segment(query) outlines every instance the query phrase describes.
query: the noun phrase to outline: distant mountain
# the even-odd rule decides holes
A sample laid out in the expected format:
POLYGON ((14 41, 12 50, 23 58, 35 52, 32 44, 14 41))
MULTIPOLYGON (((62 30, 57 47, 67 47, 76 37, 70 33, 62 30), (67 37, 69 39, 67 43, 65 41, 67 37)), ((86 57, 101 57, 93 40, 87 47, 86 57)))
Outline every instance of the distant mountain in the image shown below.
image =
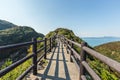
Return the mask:
POLYGON ((102 37, 82 37, 80 38, 87 39, 100 39, 105 38, 103 39, 108 38, 120 38, 120 37, 110 36, 104 36, 102 37))
POLYGON ((0 20, 0 30, 8 29, 9 28, 16 27, 16 25, 7 21, 3 20, 0 20))
POLYGON ((84 40, 91 46, 93 47, 103 44, 110 42, 116 41, 120 41, 120 37, 112 37, 108 36, 110 37, 91 37, 81 38, 84 40))

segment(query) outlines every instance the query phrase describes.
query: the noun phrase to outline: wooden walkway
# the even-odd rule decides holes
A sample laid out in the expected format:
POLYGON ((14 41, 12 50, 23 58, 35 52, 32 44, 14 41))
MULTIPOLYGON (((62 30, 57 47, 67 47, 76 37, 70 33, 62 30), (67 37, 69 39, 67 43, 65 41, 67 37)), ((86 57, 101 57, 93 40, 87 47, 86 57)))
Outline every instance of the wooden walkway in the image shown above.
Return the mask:
POLYGON ((47 59, 48 63, 46 67, 42 70, 38 70, 38 72, 37 76, 33 76, 31 73, 30 78, 30 80, 79 80, 79 74, 77 69, 74 63, 70 62, 70 54, 67 53, 66 48, 59 40, 57 44, 57 46, 51 51, 53 52, 51 52, 47 55, 47 59))
MULTIPOLYGON (((32 45, 33 47, 32 54, 29 55, 19 60, 6 68, 2 70, 0 70, 0 77, 2 77, 6 74, 14 69, 18 66, 25 62, 27 60, 32 59, 33 61, 29 68, 19 76, 16 80, 52 80, 87 80, 85 74, 88 73, 90 74, 91 78, 91 80, 101 80, 101 77, 89 66, 87 60, 86 62, 86 58, 91 58, 87 56, 84 56, 89 54, 92 58, 92 56, 99 60, 103 63, 107 65, 109 67, 113 69, 117 72, 120 73, 120 63, 105 56, 100 53, 95 51, 95 50, 88 46, 86 42, 82 42, 81 44, 68 39, 63 36, 58 36, 56 35, 48 39, 46 38, 43 40, 36 41, 38 40, 34 38, 32 41, 28 42, 15 44, 4 46, 0 46, 0 51, 4 51, 4 50, 23 47, 24 49, 24 46, 28 46, 32 45), (40 67, 44 65, 39 65, 39 62, 42 63, 40 60, 43 58, 44 58, 49 62, 48 63, 45 67, 40 67), (42 42, 44 43, 44 47, 37 49, 37 43, 41 43, 42 42), (66 48, 64 45, 65 43, 67 47, 67 50, 72 54, 71 56, 74 63, 70 62, 70 54, 67 53, 66 48), (81 49, 80 56, 79 54, 74 48, 75 45, 81 49), (43 49, 43 54, 38 58, 37 59, 37 54, 42 51, 43 49), (53 48, 52 48, 54 43, 55 42, 57 42, 57 46, 53 48), (64 44, 63 44, 59 41, 61 40, 64 44), (45 53, 49 51, 51 51, 50 53, 45 53), (31 75, 33 74, 37 76, 35 76, 31 75), (46 55, 47 55, 47 59, 46 59, 46 55), (41 71, 40 68, 42 69, 41 71), (50 50, 52 49, 52 51, 50 50), (37 66, 38 64, 38 68, 37 66), (77 69, 76 67, 77 65, 77 69)), ((11 75, 7 78, 11 77, 11 75)), ((86 76, 89 77, 89 76, 90 75, 86 76)))

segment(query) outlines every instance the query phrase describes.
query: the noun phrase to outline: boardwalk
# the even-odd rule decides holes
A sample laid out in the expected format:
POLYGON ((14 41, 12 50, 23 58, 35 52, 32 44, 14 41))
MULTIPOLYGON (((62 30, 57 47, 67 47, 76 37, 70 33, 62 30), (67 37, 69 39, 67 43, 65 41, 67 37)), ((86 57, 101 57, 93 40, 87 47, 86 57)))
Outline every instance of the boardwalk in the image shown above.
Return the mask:
MULTIPOLYGON (((57 45, 52 51, 52 52, 47 55, 47 59, 48 63, 46 67, 42 70, 38 70, 38 74, 37 76, 30 75, 31 79, 31 80, 35 80, 36 76, 40 80, 79 80, 79 74, 76 67, 74 63, 70 62, 70 56, 67 52, 65 47, 59 40, 57 44, 57 45)), ((37 80, 38 80, 38 79, 36 79, 37 80)))
MULTIPOLYGON (((27 60, 32 59, 33 61, 31 66, 19 76, 16 80, 53 80, 87 80, 85 74, 88 73, 90 74, 91 78, 91 80, 101 80, 102 73, 100 76, 89 66, 88 61, 86 61, 86 58, 90 58, 91 59, 90 57, 84 55, 88 55, 88 54, 94 57, 99 60, 105 64, 109 67, 113 69, 117 72, 120 73, 120 63, 105 56, 100 53, 95 51, 95 50, 88 46, 86 42, 81 42, 81 44, 78 43, 66 38, 63 36, 55 36, 53 37, 48 39, 46 38, 43 40, 38 41, 35 39, 33 39, 33 41, 22 43, 9 45, 0 47, 0 51, 2 51, 4 50, 23 47, 24 49, 24 46, 28 46, 32 45, 33 46, 33 50, 32 54, 29 55, 19 60, 6 68, 2 70, 0 70, 0 77, 1 77, 5 76, 5 78, 6 78, 6 74, 14 69, 18 66, 25 62, 27 60), (44 57, 48 62, 46 66, 41 65, 39 65, 43 62, 39 60, 43 59, 44 57), (39 43, 42 42, 44 43, 44 47, 37 49, 37 43, 39 43), (75 49, 76 47, 74 46, 76 46, 81 49, 81 52, 77 53, 75 49), (41 52, 45 54, 40 54, 42 55, 38 58, 37 59, 37 55, 40 51, 41 52), (58 42, 57 43, 56 47, 53 48, 53 46, 54 42, 58 42), (74 63, 70 62, 70 55, 71 54, 71 56, 74 63), (65 46, 66 46, 67 46, 67 50, 69 51, 70 54, 69 54, 67 53, 66 48, 65 46), (47 60, 46 57, 46 52, 49 52, 47 51, 51 51, 50 53, 47 53, 47 60), (64 43, 63 45, 60 41, 60 40, 64 43), (37 76, 35 76, 31 75, 33 74, 37 76), (52 49, 52 51, 50 50, 52 49), (80 53, 80 55, 78 54, 80 53), (38 64, 38 68, 37 66, 38 64), (77 65, 77 69, 76 67, 77 65)), ((7 78, 13 80, 11 76, 11 75, 15 75, 14 74, 10 74, 7 78)), ((87 79, 89 76, 90 75, 87 75, 87 79)), ((2 79, 2 80, 6 80, 6 79, 2 79)), ((112 79, 112 75, 111 78, 109 79, 112 79)), ((110 76, 106 77, 107 78, 110 76)), ((23 67, 24 69, 24 66, 23 67)), ((16 78, 16 75, 15 76, 16 78)))
MULTIPOLYGON (((97 59, 104 63, 108 66, 113 69, 117 72, 120 73, 120 63, 105 56, 101 53, 97 52, 89 47, 86 42, 82 42, 81 44, 75 42, 68 39, 63 36, 58 36, 58 38, 54 37, 47 39, 46 37, 44 40, 38 41, 35 39, 33 39, 33 41, 23 43, 15 44, 11 45, 3 46, 0 47, 0 51, 9 49, 18 48, 26 46, 31 45, 33 46, 33 50, 32 54, 29 55, 25 57, 20 60, 19 60, 6 68, 2 70, 0 70, 0 77, 4 76, 5 75, 9 72, 16 68, 18 66, 25 62, 27 60, 32 59, 33 61, 31 66, 19 76, 16 80, 22 80, 24 77, 24 80, 87 80, 85 74, 88 73, 90 74, 91 78, 91 80, 93 79, 96 80, 101 80, 100 76, 102 76, 103 75, 98 76, 94 70, 89 66, 87 60, 86 62, 86 58, 90 58, 87 56, 87 57, 84 55, 88 55, 88 54, 95 57, 97 59), (43 59, 44 58, 48 61, 47 65, 41 68, 39 67, 43 66, 38 63, 39 61, 39 60, 43 59), (37 43, 39 43, 42 42, 44 43, 44 47, 37 49, 37 43), (80 56, 79 53, 74 49, 75 47, 73 46, 78 46, 81 50, 80 56), (37 59, 37 55, 42 49, 44 54, 43 54, 38 58, 37 59), (71 56, 74 63, 70 62, 70 54, 72 54, 71 56), (56 47, 52 48, 53 47, 54 42, 58 42, 57 43, 56 47), (65 46, 67 46, 67 50, 71 53, 69 54, 67 53, 66 48, 65 46), (47 51, 51 51, 50 53, 47 53, 47 60, 46 57, 46 52, 49 52, 47 51), (61 40, 64 44, 63 44, 59 41, 61 40), (35 76, 31 75, 33 74, 37 76, 35 76), (37 66, 38 64, 38 69, 37 70, 37 66), (66 45, 64 46, 65 43, 66 45), (50 50, 52 49, 52 51, 50 50), (77 69, 76 67, 77 65, 77 69), (43 70, 40 70, 41 69, 43 70)), ((9 79, 10 77, 10 79, 12 78, 11 75, 7 78, 9 79)), ((41 60, 40 63, 42 63, 41 60)), ((111 77, 110 79, 112 79, 111 77)), ((3 78, 2 80, 4 80, 3 78)), ((88 75, 87 76, 88 78, 88 75)))

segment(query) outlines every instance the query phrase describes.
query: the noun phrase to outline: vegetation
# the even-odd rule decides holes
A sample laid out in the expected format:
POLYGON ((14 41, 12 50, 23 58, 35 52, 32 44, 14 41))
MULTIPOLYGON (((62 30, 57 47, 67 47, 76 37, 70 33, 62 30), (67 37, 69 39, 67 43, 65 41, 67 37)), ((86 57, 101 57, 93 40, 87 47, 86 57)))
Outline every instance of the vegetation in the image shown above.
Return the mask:
MULTIPOLYGON (((32 59, 30 59, 28 60, 22 64, 20 65, 16 68, 11 71, 2 77, 1 76, 0 80, 14 80, 19 76, 27 69, 28 69, 28 66, 29 68, 32 62, 32 59)), ((13 63, 12 62, 11 60, 7 60, 4 65, 3 65, 1 69, 5 68, 13 63)))
MULTIPOLYGON (((112 68, 110 68, 106 65, 93 57, 89 55, 87 59, 88 63, 91 67, 91 69, 92 67, 94 71, 100 76, 102 80, 119 80, 119 74, 118 74, 115 72, 110 69, 112 68)), ((119 55, 120 50, 118 46, 120 46, 120 43, 116 42, 118 43, 114 43, 110 45, 110 44, 105 47, 102 46, 98 48, 99 47, 95 47, 95 51, 96 50, 102 53, 107 54, 109 55, 105 55, 109 57, 118 61, 120 60, 120 58, 118 58, 120 54, 119 55), (116 50, 115 48, 116 45, 116 50), (103 47, 102 49, 100 48, 103 47), (114 57, 113 55, 114 53, 114 57), (109 56, 111 55, 111 57, 109 56), (112 47, 113 46, 115 47, 112 47), (103 51, 105 52, 102 52, 103 51), (111 54, 112 53, 112 56, 111 54)), ((56 29, 57 30, 50 32, 48 35, 47 33, 47 37, 49 37, 55 34, 55 33, 59 35, 64 35, 65 37, 78 43, 81 43, 82 39, 78 38, 80 37, 75 36, 75 34, 70 30, 62 28, 60 28, 56 29)), ((79 54, 80 52, 80 48, 76 46, 74 46, 74 48, 79 54)), ((87 72, 86 74, 87 78, 91 80, 90 76, 88 76, 87 72)), ((89 46, 89 47, 93 49, 93 48, 89 46)))
POLYGON ((105 64, 96 59, 92 60, 88 60, 88 62, 91 68, 99 75, 102 80, 119 80, 118 76, 117 76, 116 72, 111 71, 111 68, 109 67, 105 64))
POLYGON ((111 58, 119 62, 120 62, 120 41, 116 41, 118 42, 112 42, 108 43, 98 46, 95 47, 95 50, 101 53, 106 56, 111 58))
MULTIPOLYGON (((91 68, 100 76, 102 80, 119 80, 120 78, 120 74, 118 74, 118 73, 114 71, 115 70, 109 67, 105 64, 97 59, 93 57, 92 57, 91 61, 90 59, 87 59, 88 62, 91 68)), ((119 45, 120 47, 120 42, 112 42, 98 46, 94 47, 95 50, 100 53, 106 56, 119 62, 120 62, 120 55, 119 57, 120 53, 119 51, 120 51, 119 45)))
MULTIPOLYGON (((95 73, 98 73, 101 78, 105 80, 110 80, 108 79, 116 80, 120 79, 120 74, 116 72, 111 68, 104 64, 98 60, 94 59, 96 60, 91 61, 90 64, 92 68, 97 72, 95 73)), ((120 62, 120 41, 116 41, 118 42, 112 42, 100 45, 95 47, 94 49, 104 55, 119 62, 120 62)))
MULTIPOLYGON (((32 59, 30 59, 28 60, 22 64, 20 65, 16 68, 8 73, 2 77, 1 76, 0 80, 14 80, 21 75, 24 71, 28 69, 28 67, 30 67, 32 63, 32 59), (18 74, 18 72, 19 72, 19 73, 18 74)), ((5 68, 13 63, 14 62, 10 59, 6 60, 6 62, 4 64, 4 66, 3 64, 0 70, 5 68)), ((27 53, 27 56, 31 54, 32 52, 32 44, 27 51, 28 55, 27 53)), ((43 41, 42 43, 38 43, 37 45, 37 49, 41 49, 39 48, 43 47, 43 41)), ((47 61, 43 59, 42 61, 44 64, 45 66, 48 62, 47 61)), ((42 40, 42 38, 40 37, 38 38, 36 39, 38 40, 42 40)), ((42 54, 40 53, 37 55, 39 56, 42 54)))
MULTIPOLYGON (((64 28, 58 28, 55 30, 50 32, 45 36, 48 38, 55 35, 55 34, 59 35, 63 35, 67 38, 71 40, 76 42, 81 43, 83 40, 76 36, 73 32, 74 31, 64 28)), ((80 53, 80 48, 79 47, 74 45, 74 49, 79 53, 80 53)))
POLYGON ((59 28, 54 31, 52 31, 45 36, 48 38, 56 34, 59 35, 63 35, 67 38, 76 42, 82 43, 80 42, 83 40, 76 36, 75 35, 72 30, 67 29, 63 28, 59 28))
MULTIPOLYGON (((112 69, 100 61, 93 57, 91 57, 90 54, 88 58, 87 56, 87 61, 91 68, 100 76, 102 80, 119 80, 120 77, 118 73, 117 73, 112 69)), ((120 62, 120 49, 119 45, 120 47, 120 42, 113 42, 111 43, 110 43, 98 46, 94 48, 97 51, 103 54, 104 55, 109 57, 120 62)), ((81 43, 82 40, 83 42, 83 40, 76 36, 75 35, 73 32, 73 31, 63 28, 59 28, 54 31, 52 31, 45 36, 47 38, 49 38, 55 35, 55 34, 59 35, 63 35, 67 38, 76 42, 81 43)), ((19 66, 12 71, 7 74, 1 78, 0 79, 1 80, 8 80, 6 79, 14 80, 21 74, 30 66, 32 61, 30 60, 32 59, 28 60, 24 63, 19 66), (19 70, 19 74, 18 72, 19 70)), ((8 66, 13 63, 11 59, 8 59, 5 63, 1 68, 2 69, 6 67, 7 66, 8 66)), ((38 43, 37 46, 38 46, 37 49, 38 49, 44 46, 44 43, 38 43)), ((74 49, 78 52, 80 53, 80 48, 76 46, 74 46, 74 49)), ((30 49, 29 47, 28 52, 29 54, 27 54, 28 56, 32 51, 32 46, 30 46, 30 49)), ((36 40, 42 40, 42 38, 40 37, 36 40)), ((91 80, 90 75, 89 77, 87 73, 87 77, 91 80)), ((31 30, 31 29, 27 31, 29 32, 33 30, 31 30)), ((47 62, 43 60, 43 62, 47 63, 47 62)), ((19 28, 18 26, 17 28, 19 28)))
POLYGON ((42 37, 43 39, 44 35, 43 34, 39 34, 34 30, 32 28, 24 26, 23 26, 21 27, 15 27, 3 30, 0 30, 0 45, 4 45, 8 44, 6 45, 10 44, 21 43, 22 42, 31 41, 33 37, 42 37))
MULTIPOLYGON (((8 45, 13 44, 25 42, 31 41, 33 37, 37 38, 35 37, 43 38, 44 36, 43 34, 39 33, 38 33, 33 29, 29 27, 25 26, 18 26, 6 21, 2 20, 0 20, 0 46, 8 45)), ((0 62, 6 60, 4 59, 10 58, 13 62, 17 61, 17 60, 22 58, 23 57, 27 55, 26 52, 27 54, 27 50, 29 46, 26 46, 22 48, 18 48, 3 50, 1 50, 0 53, 1 57, 0 55, 0 62), (21 53, 23 54, 18 54, 21 53)))
MULTIPOLYGON (((38 33, 33 29, 29 27, 25 26, 18 26, 6 21, 2 20, 0 20, 0 46, 2 46, 12 44, 20 43, 24 42, 31 41, 33 37, 37 38, 37 36, 40 41, 44 36, 43 34, 39 33, 38 33)), ((25 46, 21 48, 8 49, 6 50, 1 50, 0 53, 1 57, 0 55, 0 62, 4 61, 3 62, 5 63, 1 66, 0 64, 0 70, 5 68, 15 62, 24 57, 28 55, 32 52, 32 48, 29 48, 29 46, 25 46)), ((31 64, 32 60, 30 59, 28 60, 13 70, 5 75, 6 76, 1 77, 0 80, 14 80, 26 70, 31 64)), ((38 47, 44 46, 42 45, 38 45, 38 47)))

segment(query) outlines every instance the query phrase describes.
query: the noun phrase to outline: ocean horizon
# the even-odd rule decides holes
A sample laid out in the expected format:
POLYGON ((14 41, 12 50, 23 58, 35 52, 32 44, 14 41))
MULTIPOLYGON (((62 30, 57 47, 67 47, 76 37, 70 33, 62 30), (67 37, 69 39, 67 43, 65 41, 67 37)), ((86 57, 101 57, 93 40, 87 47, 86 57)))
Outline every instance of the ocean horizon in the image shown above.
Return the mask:
POLYGON ((120 41, 120 37, 83 37, 82 39, 88 43, 89 45, 93 47, 101 45, 107 43, 116 41, 120 41))

